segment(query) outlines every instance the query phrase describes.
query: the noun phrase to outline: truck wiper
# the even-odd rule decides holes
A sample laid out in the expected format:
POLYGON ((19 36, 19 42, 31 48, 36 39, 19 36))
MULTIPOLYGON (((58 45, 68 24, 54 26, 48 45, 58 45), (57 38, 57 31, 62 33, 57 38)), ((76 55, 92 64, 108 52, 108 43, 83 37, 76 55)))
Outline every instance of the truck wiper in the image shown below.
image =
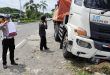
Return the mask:
POLYGON ((104 10, 100 13, 103 14, 107 12, 110 11, 109 9, 105 9, 107 10, 104 10))

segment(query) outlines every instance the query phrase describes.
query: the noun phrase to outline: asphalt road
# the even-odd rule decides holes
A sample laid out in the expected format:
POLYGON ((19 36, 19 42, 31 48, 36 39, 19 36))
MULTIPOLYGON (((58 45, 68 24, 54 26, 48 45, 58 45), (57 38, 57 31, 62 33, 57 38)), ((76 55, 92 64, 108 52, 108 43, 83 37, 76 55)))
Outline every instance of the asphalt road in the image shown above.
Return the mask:
MULTIPOLYGON (((40 39, 38 33, 38 26, 39 28, 38 22, 34 23, 27 24, 23 24, 17 25, 17 32, 18 34, 15 38, 16 47, 15 52, 15 58, 16 62, 20 65, 16 66, 13 66, 10 64, 9 55, 8 53, 7 62, 8 68, 4 70, 2 66, 1 54, 2 54, 2 47, 0 44, 0 75, 82 75, 74 71, 77 71, 83 69, 88 66, 90 66, 89 64, 84 61, 79 61, 79 57, 76 61, 74 57, 74 59, 73 61, 65 60, 63 56, 62 51, 63 50, 59 49, 60 44, 54 41, 54 37, 53 33, 54 33, 53 25, 52 21, 48 21, 47 39, 47 44, 50 49, 51 50, 40 51, 39 49, 39 45, 40 39)), ((93 74, 96 75, 103 75, 101 74, 93 74)), ((1 41, 0 39, 0 43, 1 45, 1 41)), ((1 31, 0 33, 1 35, 1 31)))
MULTIPOLYGON (((22 43, 22 40, 26 39, 29 35, 36 34, 38 30, 38 23, 31 23, 29 24, 22 24, 16 25, 17 30, 17 34, 19 34, 15 37, 15 41, 16 47, 21 41, 22 43)), ((1 45, 2 41, 1 39, 0 42, 0 58, 2 54, 2 43, 1 45)), ((2 33, 0 30, 0 35, 1 37, 1 33, 2 33)))
MULTIPOLYGON (((18 34, 15 38, 16 47, 15 52, 15 61, 20 64, 17 66, 12 66, 10 63, 10 61, 8 57, 9 57, 9 53, 8 55, 7 63, 8 67, 5 71, 2 66, 2 62, 1 57, 2 50, 0 47, 0 75, 72 75, 70 71, 66 69, 66 61, 63 57, 62 52, 63 51, 59 49, 59 43, 58 43, 54 41, 54 37, 53 33, 54 33, 53 25, 52 21, 48 21, 47 38, 47 46, 51 49, 46 51, 41 51, 39 50, 39 46, 40 40, 38 32, 39 29, 38 28, 39 26, 37 22, 35 23, 25 24, 17 25, 17 30, 18 34)), ((1 44, 0 46, 1 48, 1 44)))

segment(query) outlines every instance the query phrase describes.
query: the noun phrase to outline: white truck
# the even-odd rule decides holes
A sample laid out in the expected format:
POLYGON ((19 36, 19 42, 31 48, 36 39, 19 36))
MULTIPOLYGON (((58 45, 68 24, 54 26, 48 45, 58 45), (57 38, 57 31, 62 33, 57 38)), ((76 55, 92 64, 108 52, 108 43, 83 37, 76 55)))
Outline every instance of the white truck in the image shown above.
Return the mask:
MULTIPOLYGON (((61 46, 63 49, 63 54, 65 58, 67 58, 72 54, 76 56, 86 58, 91 59, 98 62, 99 59, 105 59, 109 60, 110 58, 110 0, 72 0, 68 22, 67 24, 63 24, 65 28, 65 32, 63 31, 64 33, 62 39, 61 46)), ((67 20, 65 16, 66 22, 67 20)))

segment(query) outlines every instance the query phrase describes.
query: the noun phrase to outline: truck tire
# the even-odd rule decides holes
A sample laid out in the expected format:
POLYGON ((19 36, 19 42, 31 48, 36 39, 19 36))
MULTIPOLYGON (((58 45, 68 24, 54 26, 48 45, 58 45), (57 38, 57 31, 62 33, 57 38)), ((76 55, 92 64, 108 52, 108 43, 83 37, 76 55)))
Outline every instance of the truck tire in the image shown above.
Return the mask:
POLYGON ((67 37, 68 37, 67 32, 64 33, 63 44, 63 54, 64 58, 66 58, 67 59, 72 57, 74 55, 72 53, 68 51, 69 47, 68 49, 69 46, 67 45, 69 45, 67 37))
POLYGON ((56 42, 60 41, 59 40, 59 37, 57 32, 54 32, 54 37, 56 42))
POLYGON ((59 35, 58 37, 59 29, 59 25, 54 25, 54 35, 55 41, 59 42, 60 40, 59 35))
POLYGON ((90 63, 95 64, 99 64, 101 61, 101 59, 97 58, 90 58, 89 61, 90 63))

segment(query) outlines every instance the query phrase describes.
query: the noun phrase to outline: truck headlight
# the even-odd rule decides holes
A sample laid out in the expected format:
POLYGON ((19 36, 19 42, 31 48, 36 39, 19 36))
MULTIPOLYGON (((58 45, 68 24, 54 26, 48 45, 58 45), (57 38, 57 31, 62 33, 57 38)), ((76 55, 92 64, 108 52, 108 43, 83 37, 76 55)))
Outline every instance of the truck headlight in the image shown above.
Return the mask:
POLYGON ((85 41, 83 41, 78 39, 76 40, 77 44, 78 45, 82 47, 91 49, 92 48, 91 44, 85 41))
POLYGON ((86 30, 85 30, 82 28, 79 27, 75 29, 74 28, 74 32, 79 36, 87 36, 87 34, 86 30))

